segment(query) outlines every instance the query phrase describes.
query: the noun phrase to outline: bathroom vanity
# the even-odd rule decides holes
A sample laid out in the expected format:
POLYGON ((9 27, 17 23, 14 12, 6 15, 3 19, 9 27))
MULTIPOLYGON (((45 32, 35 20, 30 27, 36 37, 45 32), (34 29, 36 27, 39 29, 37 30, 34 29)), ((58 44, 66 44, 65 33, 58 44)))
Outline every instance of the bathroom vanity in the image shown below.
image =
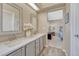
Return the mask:
POLYGON ((14 40, 10 41, 0 42, 0 55, 3 56, 39 56, 43 50, 46 44, 46 38, 47 40, 46 35, 47 34, 41 33, 43 34, 39 33, 41 34, 37 34, 29 38, 24 37, 22 38, 18 38, 14 40))

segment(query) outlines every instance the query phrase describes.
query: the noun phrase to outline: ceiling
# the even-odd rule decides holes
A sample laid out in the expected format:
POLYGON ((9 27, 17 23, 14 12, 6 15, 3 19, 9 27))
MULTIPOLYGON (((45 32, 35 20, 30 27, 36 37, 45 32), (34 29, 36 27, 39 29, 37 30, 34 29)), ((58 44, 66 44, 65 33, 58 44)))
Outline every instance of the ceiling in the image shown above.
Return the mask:
POLYGON ((36 5, 41 9, 46 8, 52 6, 59 4, 57 3, 37 3, 36 5))
POLYGON ((65 5, 64 3, 34 3, 39 7, 40 11, 43 10, 50 9, 54 7, 54 8, 57 7, 57 8, 65 5))

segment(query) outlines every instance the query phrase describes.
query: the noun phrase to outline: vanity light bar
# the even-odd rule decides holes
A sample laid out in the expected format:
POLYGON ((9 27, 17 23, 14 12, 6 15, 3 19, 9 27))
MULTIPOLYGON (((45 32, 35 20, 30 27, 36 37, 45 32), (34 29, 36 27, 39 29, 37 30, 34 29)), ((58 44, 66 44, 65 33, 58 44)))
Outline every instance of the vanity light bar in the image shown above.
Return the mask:
POLYGON ((35 3, 28 3, 31 7, 37 11, 38 10, 40 9, 38 8, 36 4, 35 6, 35 3))

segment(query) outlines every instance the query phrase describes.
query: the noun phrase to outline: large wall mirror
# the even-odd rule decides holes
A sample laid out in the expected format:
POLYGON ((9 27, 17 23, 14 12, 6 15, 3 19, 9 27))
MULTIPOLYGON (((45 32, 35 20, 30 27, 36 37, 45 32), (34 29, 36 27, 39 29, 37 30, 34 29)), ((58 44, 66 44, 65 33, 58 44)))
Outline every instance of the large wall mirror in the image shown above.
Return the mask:
POLYGON ((22 26, 21 22, 22 16, 21 17, 22 13, 21 12, 22 10, 23 9, 15 4, 7 4, 5 3, 0 5, 1 6, 0 10, 1 9, 0 13, 1 15, 0 26, 1 24, 0 28, 0 32, 12 32, 10 33, 15 32, 20 32, 21 30, 21 24, 22 26))
POLYGON ((33 27, 32 32, 33 34, 37 33, 37 28, 38 24, 36 23, 38 23, 37 18, 37 16, 33 14, 31 14, 31 20, 30 20, 33 27))

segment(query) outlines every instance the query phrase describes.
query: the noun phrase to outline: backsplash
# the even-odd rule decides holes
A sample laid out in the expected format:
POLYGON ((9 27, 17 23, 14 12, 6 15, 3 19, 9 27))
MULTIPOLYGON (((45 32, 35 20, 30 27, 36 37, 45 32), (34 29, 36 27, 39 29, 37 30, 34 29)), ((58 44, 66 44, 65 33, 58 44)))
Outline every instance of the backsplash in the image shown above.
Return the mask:
POLYGON ((16 38, 25 37, 25 34, 23 33, 18 33, 20 34, 12 35, 14 34, 6 35, 0 35, 0 42, 10 40, 12 40, 16 38))

